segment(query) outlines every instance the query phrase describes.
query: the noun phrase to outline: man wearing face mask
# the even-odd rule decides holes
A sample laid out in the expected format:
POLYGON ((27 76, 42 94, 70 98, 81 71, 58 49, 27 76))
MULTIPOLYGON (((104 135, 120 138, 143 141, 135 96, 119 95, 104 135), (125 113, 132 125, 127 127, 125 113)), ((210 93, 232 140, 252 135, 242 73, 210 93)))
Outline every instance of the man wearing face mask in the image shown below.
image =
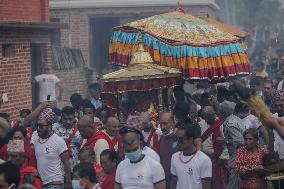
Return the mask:
POLYGON ((55 133, 65 141, 68 148, 68 152, 70 157, 70 163, 72 168, 77 164, 78 160, 78 155, 82 142, 82 138, 77 128, 76 124, 75 115, 75 111, 72 107, 68 106, 67 106, 62 109, 62 113, 61 120, 60 122, 53 124, 53 129, 54 133, 55 133))
POLYGON ((170 169, 171 165, 171 158, 173 154, 177 152, 177 140, 174 134, 174 127, 175 127, 173 115, 169 112, 165 112, 160 114, 159 118, 159 122, 161 130, 163 134, 160 139, 159 144, 159 148, 158 152, 160 156, 160 162, 163 167, 165 171, 166 185, 166 189, 170 189, 171 177, 170 169))
POLYGON ((164 171, 162 167, 158 162, 147 156, 143 154, 141 149, 140 142, 140 133, 135 129, 126 127, 120 130, 120 134, 122 135, 122 140, 126 159, 124 160, 118 165, 116 174, 115 183, 115 189, 128 189, 132 188, 141 189, 147 188, 148 189, 165 189, 165 176, 164 171))

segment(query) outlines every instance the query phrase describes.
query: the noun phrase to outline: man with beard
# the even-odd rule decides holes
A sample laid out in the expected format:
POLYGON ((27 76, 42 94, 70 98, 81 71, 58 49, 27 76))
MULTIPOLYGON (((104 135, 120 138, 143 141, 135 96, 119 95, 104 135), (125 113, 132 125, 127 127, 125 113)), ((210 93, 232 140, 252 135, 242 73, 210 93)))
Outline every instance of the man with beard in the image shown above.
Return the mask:
POLYGON ((224 138, 222 121, 217 116, 216 112, 212 106, 205 106, 202 112, 202 117, 206 122, 208 124, 203 124, 201 128, 203 132, 201 137, 203 142, 203 152, 207 154, 211 159, 213 168, 212 177, 212 189, 226 189, 228 182, 228 162, 229 157, 227 148, 224 143, 225 139, 224 138))
POLYGON ((35 153, 37 161, 37 165, 40 176, 43 182, 43 188, 46 189, 52 188, 65 189, 71 189, 72 187, 70 166, 68 150, 67 146, 64 140, 52 131, 52 125, 54 122, 55 117, 55 113, 49 108, 45 108, 40 114, 37 121, 38 128, 37 129, 38 137, 34 137, 33 142, 35 150, 35 153))
POLYGON ((82 143, 82 139, 77 127, 75 117, 75 111, 71 106, 67 106, 62 109, 62 112, 61 121, 57 123, 53 124, 53 129, 54 133, 58 135, 60 137, 65 141, 68 148, 68 152, 70 157, 70 162, 72 169, 78 162, 78 155, 80 147, 82 143))
POLYGON ((170 169, 171 165, 171 158, 173 154, 177 152, 177 140, 175 136, 174 127, 175 127, 173 115, 169 112, 165 112, 160 114, 159 118, 159 122, 161 130, 163 134, 160 138, 159 144, 159 148, 158 152, 160 156, 160 162, 163 167, 165 172, 166 184, 166 189, 170 189, 171 177, 170 169))

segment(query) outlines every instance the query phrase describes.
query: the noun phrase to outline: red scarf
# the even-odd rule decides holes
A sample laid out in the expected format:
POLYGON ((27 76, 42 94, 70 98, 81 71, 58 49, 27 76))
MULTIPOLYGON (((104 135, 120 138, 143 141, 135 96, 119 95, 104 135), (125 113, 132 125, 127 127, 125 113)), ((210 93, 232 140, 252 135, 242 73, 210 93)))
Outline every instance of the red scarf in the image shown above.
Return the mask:
POLYGON ((124 155, 122 144, 121 140, 122 142, 122 138, 118 133, 112 140, 112 141, 114 148, 117 144, 118 145, 117 150, 117 152, 122 159, 124 155))
POLYGON ((147 146, 151 147, 151 148, 157 152, 158 152, 159 146, 158 135, 156 134, 154 129, 152 129, 148 137, 146 142, 147 146), (151 142, 153 139, 153 146, 151 146, 151 142))
POLYGON ((39 176, 39 174, 36 168, 31 166, 29 166, 21 168, 20 173, 20 185, 25 184, 24 181, 25 183, 25 178, 27 175, 31 175, 31 174, 35 176, 33 182, 32 180, 32 185, 36 187, 38 189, 42 189, 43 187, 42 182, 39 176))
POLYGON ((101 189, 114 189, 115 181, 115 176, 116 172, 115 171, 109 175, 108 174, 106 178, 101 185, 101 189))
POLYGON ((214 151, 214 155, 216 155, 218 157, 222 154, 223 150, 223 145, 217 143, 217 138, 222 136, 221 133, 220 128, 223 122, 222 122, 220 118, 217 118, 214 124, 209 127, 202 135, 201 137, 203 142, 212 134, 212 142, 214 151))
POLYGON ((97 140, 102 139, 106 140, 109 146, 109 149, 112 149, 113 151, 114 147, 112 141, 110 139, 104 132, 99 131, 95 133, 95 135, 94 133, 92 137, 88 139, 86 143, 84 144, 82 148, 86 147, 87 146, 92 147, 90 148, 94 148, 97 141, 97 140))

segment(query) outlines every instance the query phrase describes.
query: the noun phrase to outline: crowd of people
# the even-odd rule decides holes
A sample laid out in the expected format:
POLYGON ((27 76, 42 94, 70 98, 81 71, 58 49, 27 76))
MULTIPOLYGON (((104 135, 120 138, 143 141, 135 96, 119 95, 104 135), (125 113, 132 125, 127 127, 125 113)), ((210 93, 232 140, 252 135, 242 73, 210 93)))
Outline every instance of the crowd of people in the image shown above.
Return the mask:
MULTIPOLYGON (((70 97, 70 105, 59 109, 52 99, 48 101, 42 100, 39 106, 32 111, 27 109, 20 110, 20 119, 9 121, 9 114, 2 112, 0 116, 0 131, 1 143, 0 156, 1 160, 0 171, 0 188, 75 189, 143 189, 251 189, 268 189, 268 183, 265 177, 270 174, 265 167, 284 160, 284 139, 276 130, 269 129, 253 110, 234 93, 230 85, 203 85, 191 94, 185 93, 182 87, 174 90, 173 97, 173 107, 170 111, 159 112, 153 99, 146 96, 131 107, 126 120, 119 120, 117 114, 111 112, 103 98, 100 83, 95 83, 88 86, 90 97, 85 99, 77 92, 70 97), (270 162, 276 158, 277 162, 270 162)), ((257 76, 244 81, 244 84, 250 87, 256 94, 260 95, 275 117, 280 119, 284 118, 284 90, 277 88, 276 84, 267 78, 257 76)), ((271 182, 275 189, 284 188, 283 180, 275 180, 271 182)))

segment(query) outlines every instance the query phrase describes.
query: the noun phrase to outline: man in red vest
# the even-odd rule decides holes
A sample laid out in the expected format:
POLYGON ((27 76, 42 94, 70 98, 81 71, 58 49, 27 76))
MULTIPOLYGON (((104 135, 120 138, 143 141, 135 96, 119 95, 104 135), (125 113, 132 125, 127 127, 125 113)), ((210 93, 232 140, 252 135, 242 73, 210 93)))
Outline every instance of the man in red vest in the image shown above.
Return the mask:
POLYGON ((83 148, 87 146, 91 147, 94 151, 96 156, 96 162, 99 163, 100 163, 100 153, 106 149, 113 149, 112 141, 110 139, 105 133, 98 131, 94 122, 94 119, 86 115, 85 115, 79 120, 78 125, 78 129, 80 133, 82 138, 85 139, 82 144, 81 148, 83 148))
POLYGON ((226 189, 228 184, 228 165, 227 161, 229 158, 227 148, 225 145, 225 141, 223 132, 222 119, 218 118, 216 112, 212 106, 205 106, 202 112, 202 117, 206 122, 207 124, 201 124, 202 130, 202 136, 201 136, 203 144, 203 152, 207 154, 211 159, 213 168, 212 177, 212 189, 226 189))
POLYGON ((105 128, 106 129, 102 131, 112 142, 112 146, 110 147, 115 149, 114 150, 118 153, 121 158, 123 157, 123 150, 121 141, 122 139, 119 133, 119 128, 120 124, 118 119, 115 117, 108 117, 106 121, 105 128))

